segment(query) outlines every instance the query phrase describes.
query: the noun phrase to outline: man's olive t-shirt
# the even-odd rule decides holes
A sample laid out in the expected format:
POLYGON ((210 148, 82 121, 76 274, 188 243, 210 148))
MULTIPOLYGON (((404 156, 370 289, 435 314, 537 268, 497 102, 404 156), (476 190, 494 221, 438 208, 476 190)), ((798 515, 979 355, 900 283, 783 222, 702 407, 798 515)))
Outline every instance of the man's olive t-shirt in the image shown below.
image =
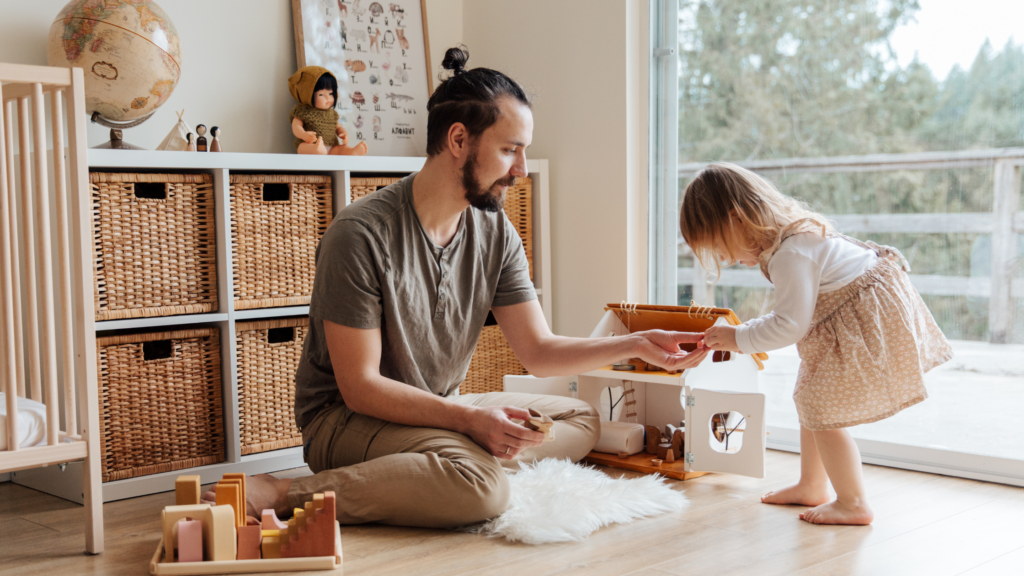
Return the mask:
POLYGON ((441 396, 456 394, 463 379, 490 309, 537 299, 521 239, 504 213, 468 208, 463 212, 456 234, 447 247, 436 246, 423 229, 412 204, 413 174, 344 208, 328 228, 317 249, 315 278, 310 307, 310 324, 296 375, 296 425, 304 428, 323 407, 341 399, 325 339, 323 320, 358 329, 380 329, 382 344, 380 371, 383 376, 441 396))

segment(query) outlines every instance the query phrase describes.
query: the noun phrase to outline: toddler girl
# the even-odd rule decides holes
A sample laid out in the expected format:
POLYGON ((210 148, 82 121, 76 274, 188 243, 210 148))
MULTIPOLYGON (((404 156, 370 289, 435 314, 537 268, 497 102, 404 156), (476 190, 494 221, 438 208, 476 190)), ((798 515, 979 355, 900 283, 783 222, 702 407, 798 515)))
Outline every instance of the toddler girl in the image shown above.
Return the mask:
POLYGON ((922 374, 952 358, 952 350, 907 275, 910 268, 898 250, 838 234, 825 218, 781 193, 760 176, 733 164, 719 163, 704 168, 685 189, 680 218, 682 236, 706 269, 720 260, 758 266, 776 290, 774 312, 738 326, 714 326, 705 332, 705 343, 709 348, 749 354, 774 350, 796 343, 801 360, 794 396, 801 425, 801 475, 798 484, 764 495, 762 502, 814 506, 799 517, 814 524, 869 524, 874 517, 865 497, 859 450, 846 427, 882 420, 927 398, 922 374), (830 481, 838 497, 830 503, 826 482, 830 481))

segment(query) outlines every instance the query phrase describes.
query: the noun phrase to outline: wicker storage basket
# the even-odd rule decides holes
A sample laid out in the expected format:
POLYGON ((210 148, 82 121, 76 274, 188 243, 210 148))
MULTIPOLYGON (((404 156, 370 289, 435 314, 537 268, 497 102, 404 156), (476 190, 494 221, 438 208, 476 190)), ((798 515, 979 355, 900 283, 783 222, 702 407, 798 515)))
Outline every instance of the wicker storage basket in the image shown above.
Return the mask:
POLYGON ((91 172, 90 179, 93 199, 96 290, 96 321, 210 312, 217 310, 217 293, 214 200, 212 180, 208 174, 148 174, 91 172))
POLYGON ((525 375, 527 372, 510 347, 498 325, 484 326, 465 379, 460 388, 460 394, 495 392, 503 391, 503 376, 508 375, 525 375))
MULTIPOLYGON (((528 177, 517 179, 516 183, 507 189, 504 211, 521 237, 530 268, 530 276, 533 277, 532 188, 532 180, 528 177)), ((354 202, 372 192, 401 180, 401 178, 389 177, 353 177, 350 181, 351 193, 349 202, 354 202)))
POLYGON ((296 426, 294 414, 295 382, 294 377, 308 329, 308 317, 265 321, 243 322, 236 324, 236 344, 238 363, 238 379, 241 453, 245 455, 301 445, 302 437, 296 426))
POLYGON ((309 304, 315 273, 315 250, 332 219, 332 189, 330 176, 302 175, 231 175, 230 180, 232 216, 231 228, 234 286, 234 305, 236 310, 309 304))
POLYGON ((170 332, 103 337, 97 339, 103 456, 102 463, 102 478, 104 482, 224 462, 224 434, 219 335, 215 327, 170 332))

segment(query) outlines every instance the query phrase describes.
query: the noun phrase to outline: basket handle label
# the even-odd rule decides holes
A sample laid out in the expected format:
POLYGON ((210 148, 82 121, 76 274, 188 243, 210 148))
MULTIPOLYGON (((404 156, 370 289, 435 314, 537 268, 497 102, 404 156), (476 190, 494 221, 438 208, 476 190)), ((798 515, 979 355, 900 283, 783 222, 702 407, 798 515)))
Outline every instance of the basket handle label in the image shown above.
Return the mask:
POLYGON ((138 199, 167 200, 169 184, 158 182, 137 182, 133 184, 134 195, 138 199))
POLYGON ((262 200, 268 202, 286 202, 291 200, 291 185, 287 183, 264 183, 263 185, 262 200))
POLYGON ((295 340, 295 327, 280 327, 278 328, 270 328, 267 332, 267 340, 269 344, 291 342, 295 340))
POLYGON ((143 349, 143 358, 145 361, 162 360, 172 358, 174 349, 172 340, 161 340, 157 341, 144 342, 142 345, 143 349))

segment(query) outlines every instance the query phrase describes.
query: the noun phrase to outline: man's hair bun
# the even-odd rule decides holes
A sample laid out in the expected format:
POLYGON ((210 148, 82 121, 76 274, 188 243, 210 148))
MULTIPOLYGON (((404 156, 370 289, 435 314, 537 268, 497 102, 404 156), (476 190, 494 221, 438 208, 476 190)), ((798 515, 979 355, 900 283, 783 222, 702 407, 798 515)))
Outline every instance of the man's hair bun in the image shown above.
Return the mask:
POLYGON ((447 70, 451 70, 456 75, 463 73, 469 58, 469 52, 463 44, 457 47, 450 48, 446 51, 445 56, 442 62, 442 67, 447 70))

